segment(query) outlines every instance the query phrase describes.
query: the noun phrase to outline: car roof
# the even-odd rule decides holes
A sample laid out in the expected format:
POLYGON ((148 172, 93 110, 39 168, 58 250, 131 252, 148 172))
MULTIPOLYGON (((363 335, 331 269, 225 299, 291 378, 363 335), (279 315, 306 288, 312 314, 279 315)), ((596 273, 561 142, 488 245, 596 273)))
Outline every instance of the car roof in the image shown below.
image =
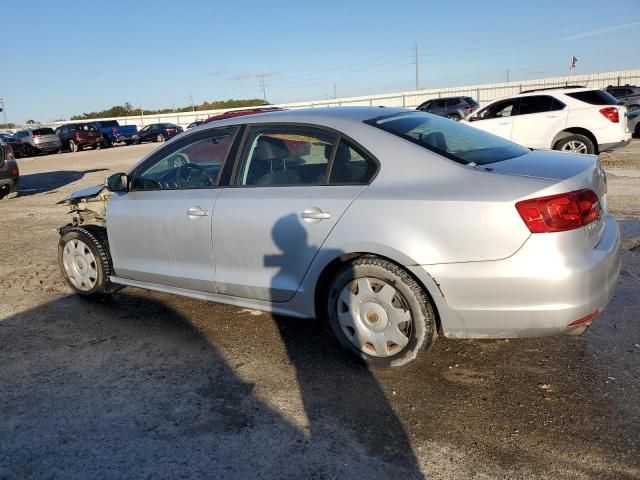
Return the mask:
POLYGON ((396 107, 385 107, 351 106, 349 107, 325 107, 292 109, 259 113, 218 120, 201 126, 201 128, 215 128, 220 126, 259 123, 269 123, 273 122, 292 123, 331 124, 337 121, 350 122, 360 122, 385 115, 390 115, 396 113, 415 113, 415 111, 396 107))

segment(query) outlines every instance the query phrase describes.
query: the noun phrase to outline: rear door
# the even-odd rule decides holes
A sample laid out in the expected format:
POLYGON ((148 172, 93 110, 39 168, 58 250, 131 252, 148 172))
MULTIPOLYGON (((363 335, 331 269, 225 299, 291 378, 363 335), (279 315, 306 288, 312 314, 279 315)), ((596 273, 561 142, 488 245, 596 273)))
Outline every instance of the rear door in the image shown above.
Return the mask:
POLYGON ((131 186, 128 192, 116 193, 110 198, 107 211, 107 229, 115 272, 119 277, 155 284, 215 293, 214 265, 212 249, 211 222, 214 203, 220 191, 217 187, 219 174, 237 133, 238 127, 223 127, 194 134, 161 148, 129 174, 131 186))
POLYGON ((509 140, 512 138, 513 116, 517 112, 518 104, 518 99, 508 99, 495 102, 480 110, 468 118, 468 120, 472 126, 509 140))
POLYGON ((271 124, 250 127, 245 134, 244 146, 234 170, 229 187, 223 188, 216 202, 213 223, 213 243, 216 266, 216 286, 219 293, 228 295, 275 302, 283 302, 291 299, 301 284, 306 271, 331 230, 350 204, 364 188, 367 169, 353 159, 359 154, 344 142, 339 143, 340 135, 317 127, 271 124), (328 183, 330 169, 335 186, 328 183))
POLYGON ((513 118, 512 136, 511 140, 526 147, 536 149, 551 149, 553 140, 557 134, 566 128, 568 112, 565 104, 549 95, 533 95, 521 97, 519 103, 519 108, 513 118))

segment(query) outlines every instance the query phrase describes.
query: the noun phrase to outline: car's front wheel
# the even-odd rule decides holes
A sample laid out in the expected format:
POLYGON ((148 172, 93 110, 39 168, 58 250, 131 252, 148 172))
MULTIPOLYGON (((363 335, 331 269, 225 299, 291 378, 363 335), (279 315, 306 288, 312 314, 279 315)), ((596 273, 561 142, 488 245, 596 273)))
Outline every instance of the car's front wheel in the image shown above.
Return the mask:
POLYGON ((434 341, 436 328, 434 312, 428 297, 422 288, 411 275, 397 265, 387 260, 367 255, 358 258, 345 265, 334 277, 329 288, 326 307, 330 326, 341 345, 345 347, 366 362, 378 367, 395 367, 403 365, 415 359, 420 352, 428 349, 434 341))
POLYGON ((80 227, 70 227, 64 230, 59 242, 58 251, 58 259, 60 268, 67 282, 76 293, 82 296, 98 296, 113 293, 117 288, 109 279, 113 271, 106 235, 101 235, 96 231, 80 227))

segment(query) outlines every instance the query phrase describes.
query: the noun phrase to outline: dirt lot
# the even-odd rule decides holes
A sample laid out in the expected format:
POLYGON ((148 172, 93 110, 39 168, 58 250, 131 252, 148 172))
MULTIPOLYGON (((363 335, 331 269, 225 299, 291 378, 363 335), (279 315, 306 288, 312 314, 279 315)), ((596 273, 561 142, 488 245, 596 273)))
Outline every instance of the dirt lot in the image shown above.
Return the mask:
POLYGON ((609 179, 609 208, 620 220, 626 246, 617 293, 607 310, 584 336, 504 341, 438 341, 429 355, 417 364, 395 371, 371 371, 351 360, 317 324, 130 288, 101 303, 86 302, 71 294, 58 272, 56 256, 59 226, 67 222, 64 209, 54 204, 69 192, 101 181, 107 173, 124 170, 154 146, 133 146, 20 160, 22 188, 20 197, 0 203, 0 479, 172 478, 191 477, 237 479, 261 478, 366 479, 413 478, 640 478, 640 247, 640 202, 640 140, 624 150, 603 156, 609 179))

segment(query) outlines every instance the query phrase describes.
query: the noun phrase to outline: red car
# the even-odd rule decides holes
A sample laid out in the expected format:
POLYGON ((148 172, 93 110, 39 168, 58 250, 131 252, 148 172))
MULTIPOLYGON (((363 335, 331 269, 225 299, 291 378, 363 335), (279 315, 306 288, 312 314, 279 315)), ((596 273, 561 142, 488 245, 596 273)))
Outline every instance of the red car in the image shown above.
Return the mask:
POLYGON ((231 111, 221 114, 212 116, 208 118, 202 123, 205 124, 209 123, 213 121, 220 120, 242 116, 261 113, 265 113, 275 111, 280 111, 284 109, 276 107, 261 107, 257 108, 231 111))

